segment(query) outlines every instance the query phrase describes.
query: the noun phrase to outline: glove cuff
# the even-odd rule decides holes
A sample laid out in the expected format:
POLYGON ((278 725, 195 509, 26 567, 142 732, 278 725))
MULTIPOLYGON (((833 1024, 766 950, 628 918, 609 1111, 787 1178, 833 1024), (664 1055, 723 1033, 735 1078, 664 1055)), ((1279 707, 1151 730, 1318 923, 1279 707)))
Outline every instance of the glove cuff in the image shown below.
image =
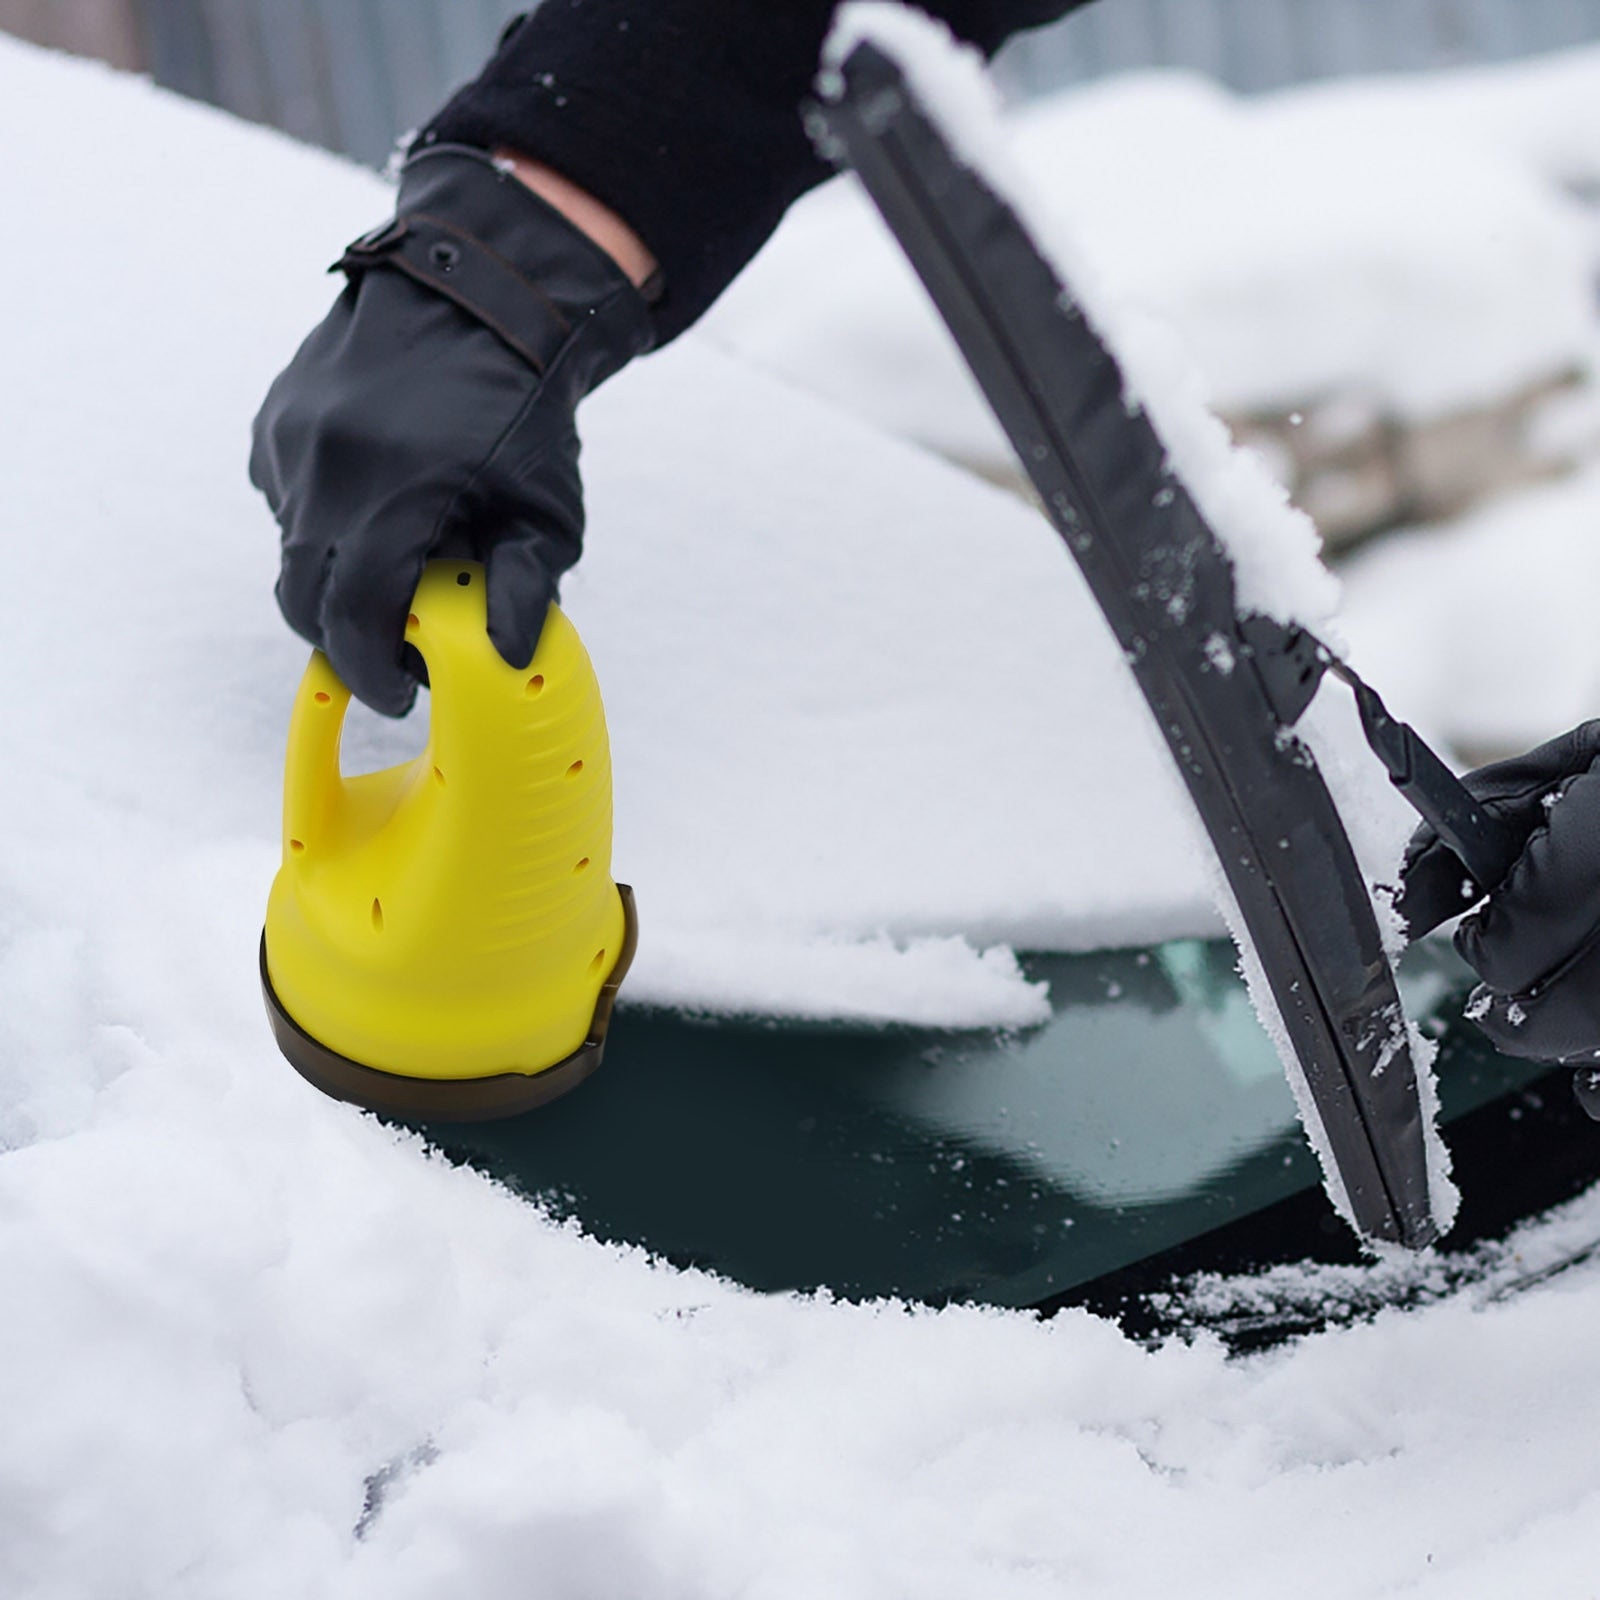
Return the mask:
POLYGON ((559 369, 576 401, 653 343, 653 324, 643 297, 607 253, 565 217, 482 151, 462 146, 437 145, 416 154, 403 168, 395 218, 353 242, 334 266, 356 284, 370 270, 393 270, 447 299, 491 331, 541 379, 551 380, 559 369))

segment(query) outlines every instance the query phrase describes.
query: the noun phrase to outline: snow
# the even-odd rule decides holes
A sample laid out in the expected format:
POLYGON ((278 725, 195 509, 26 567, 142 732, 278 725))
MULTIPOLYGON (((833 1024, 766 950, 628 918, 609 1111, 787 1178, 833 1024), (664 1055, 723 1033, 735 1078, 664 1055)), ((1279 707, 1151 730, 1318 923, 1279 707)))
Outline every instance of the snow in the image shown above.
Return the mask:
MULTIPOLYGON (((304 1086, 277 1057, 256 993, 255 940, 276 855, 282 733, 304 653, 274 613, 274 531, 243 479, 249 417, 267 379, 328 298, 320 268, 387 204, 373 177, 107 72, 0 41, 1 187, 12 226, 0 264, 3 530, 12 565, 0 606, 10 665, 0 684, 9 776, 0 793, 0 1593, 26 1600, 113 1596, 711 1596, 1147 1597, 1582 1596, 1592 1593, 1600 1395, 1590 1378, 1600 1276, 1591 1264, 1509 1299, 1466 1293, 1242 1361, 1205 1339, 1144 1349, 1098 1320, 758 1296, 597 1243, 304 1086)), ((627 374, 587 413, 592 552, 568 596, 608 691, 619 780, 620 863, 639 886, 650 959, 629 988, 735 1005, 840 947, 861 946, 860 988, 899 1004, 990 972, 1017 1008, 1037 1003, 985 943, 1159 933, 1203 912, 1204 880, 1156 751, 1052 540, 1016 505, 691 341, 627 374), (820 449, 827 466, 785 501, 772 492, 820 449), (890 977, 886 940, 924 974, 890 977)), ((1594 1197, 1519 1241, 1529 1259, 1550 1259, 1600 1236, 1594 1197)), ((417 733, 362 722, 355 754, 376 761, 417 733)))
POLYGON ((1014 142, 1003 124, 999 91, 986 71, 980 50, 957 39, 945 22, 895 0, 849 0, 838 7, 825 42, 815 88, 824 100, 836 98, 843 88, 842 66, 857 45, 868 43, 896 62, 913 86, 920 103, 933 113, 968 165, 985 173, 992 187, 1025 210, 1034 198, 1028 180, 1014 159, 1014 142))
MULTIPOLYGON (((1129 404, 1148 409, 1178 474, 1234 557, 1239 602, 1249 608, 1319 628, 1329 618, 1337 591, 1318 560, 1319 543, 1312 524, 1288 508, 1287 496, 1256 458, 1234 449, 1226 429, 1207 407, 1208 391, 1192 356, 1158 307, 1156 315, 1093 255, 1077 217, 1057 224, 1051 202, 1061 143, 1052 140, 1049 159, 1024 168, 1018 158, 1025 147, 1008 136, 976 51, 954 48, 945 26, 903 5, 859 2, 843 8, 824 59, 836 59, 857 39, 870 39, 904 66, 913 90, 953 140, 959 156, 1016 210, 1121 364, 1129 404)), ((767 329, 805 323, 813 335, 802 369, 782 368, 803 381, 866 316, 880 327, 855 356, 883 357, 881 324, 905 326, 907 293, 923 302, 913 322, 924 340, 936 319, 903 261, 888 266, 891 299, 858 279, 853 237, 828 241, 850 250, 831 286, 819 268, 821 235, 792 219, 780 233, 799 238, 807 282, 798 316, 770 298, 772 250, 747 276, 756 286, 730 296, 734 329, 746 317, 753 326, 750 340, 733 335, 735 349, 760 360, 767 329), (827 321, 829 292, 848 280, 849 314, 827 321)), ((957 459, 1010 461, 1008 446, 995 444, 996 425, 976 398, 976 432, 943 440, 945 452, 957 459)), ((856 230, 875 229, 880 269, 888 233, 852 187, 843 189, 856 197, 856 230)), ((947 338, 937 332, 934 359, 949 395, 952 357, 947 338)), ((905 362, 890 358, 880 368, 894 387, 914 376, 905 362)), ((851 407, 873 415, 865 397, 885 385, 881 376, 857 390, 851 407)), ((838 399, 842 372, 835 368, 816 390, 838 399)), ((969 398, 974 386, 957 364, 953 385, 969 398)), ((825 93, 832 67, 818 83, 825 93)), ((725 323, 712 319, 712 338, 725 323)))
MULTIPOLYGON (((1108 631, 1050 530, 1017 501, 738 366, 692 339, 639 366, 593 399, 584 417, 591 526, 586 557, 563 594, 597 664, 607 701, 617 779, 617 871, 638 886, 647 935, 629 988, 637 996, 698 1003, 748 977, 753 994, 798 981, 794 941, 815 935, 836 959, 841 937, 869 941, 862 958, 883 969, 881 934, 1081 948, 1137 937, 1139 928, 1214 927, 1177 782, 1108 631), (689 969, 674 953, 713 938, 725 947, 713 965, 689 969)), ((1014 1004, 1001 1021, 1027 1020, 1014 1004)))
MULTIPOLYGON (((1199 77, 1171 72, 1125 76, 1032 103, 1013 114, 999 177, 1102 314, 1112 299, 1178 331, 1204 392, 1221 410, 1242 414, 1336 397, 1410 421, 1471 409, 1568 369, 1592 377, 1597 360, 1592 285, 1600 250, 1600 224, 1573 192, 1595 193, 1600 172, 1600 47, 1545 61, 1411 78, 1347 81, 1244 100, 1199 77)), ((918 289, 866 202, 851 186, 833 185, 804 200, 704 326, 722 343, 888 429, 963 460, 1004 463, 1004 445, 918 289)), ((957 119, 971 144, 974 107, 957 119)), ((992 135, 976 158, 990 171, 992 135)))
POLYGON ((1393 709, 1440 743, 1482 759, 1519 752, 1595 715, 1600 708, 1600 637, 1594 625, 1595 596, 1600 590, 1600 467, 1593 466, 1571 479, 1506 496, 1447 526, 1409 530, 1364 552, 1346 567, 1343 625, 1356 666, 1382 688, 1393 709))

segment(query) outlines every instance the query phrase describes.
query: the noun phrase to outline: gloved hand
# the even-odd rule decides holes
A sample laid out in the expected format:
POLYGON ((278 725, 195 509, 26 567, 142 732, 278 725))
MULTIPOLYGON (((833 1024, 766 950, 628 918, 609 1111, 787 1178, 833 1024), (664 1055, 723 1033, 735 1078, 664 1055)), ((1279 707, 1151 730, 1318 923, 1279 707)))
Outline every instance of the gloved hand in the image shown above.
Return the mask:
POLYGON ((417 678, 403 657, 405 615, 425 562, 435 555, 470 557, 486 563, 488 632, 496 649, 514 667, 530 662, 559 577, 581 554, 583 507, 574 412, 580 399, 652 342, 651 314, 639 292, 604 251, 480 150, 439 144, 411 157, 403 170, 395 220, 352 244, 338 264, 349 280, 343 293, 273 385, 255 423, 250 479, 266 496, 283 532, 278 602, 292 628, 323 650, 352 693, 380 712, 402 715, 414 699, 417 678))
MULTIPOLYGON (((1507 820, 1528 842, 1505 880, 1457 927, 1456 947, 1483 979, 1467 1010, 1502 1052, 1531 1059, 1587 1064, 1578 1074, 1577 1093, 1592 1116, 1600 1113, 1600 979, 1600 721, 1591 721, 1528 753, 1469 773, 1463 781, 1490 812, 1507 820)), ((1407 852, 1398 906, 1413 939, 1464 909, 1465 869, 1429 827, 1419 828, 1407 852)))

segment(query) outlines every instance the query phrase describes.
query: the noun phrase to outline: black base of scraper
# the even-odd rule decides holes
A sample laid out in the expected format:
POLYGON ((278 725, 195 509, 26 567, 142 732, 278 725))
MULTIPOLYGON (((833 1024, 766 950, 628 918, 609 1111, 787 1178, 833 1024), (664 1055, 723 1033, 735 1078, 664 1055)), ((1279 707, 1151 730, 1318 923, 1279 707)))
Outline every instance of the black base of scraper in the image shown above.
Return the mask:
POLYGON ((636 952, 638 932, 635 902, 630 886, 618 885, 625 916, 625 932, 620 956, 600 992, 585 1042, 575 1053, 547 1068, 532 1073, 508 1072, 480 1078, 431 1079, 393 1073, 353 1061, 315 1039, 296 1022, 276 995, 268 971, 265 933, 260 943, 260 973, 264 999, 273 1033, 282 1054, 303 1077, 328 1096, 385 1115, 441 1122, 482 1122, 517 1116, 557 1099, 579 1085, 599 1067, 617 993, 636 952))

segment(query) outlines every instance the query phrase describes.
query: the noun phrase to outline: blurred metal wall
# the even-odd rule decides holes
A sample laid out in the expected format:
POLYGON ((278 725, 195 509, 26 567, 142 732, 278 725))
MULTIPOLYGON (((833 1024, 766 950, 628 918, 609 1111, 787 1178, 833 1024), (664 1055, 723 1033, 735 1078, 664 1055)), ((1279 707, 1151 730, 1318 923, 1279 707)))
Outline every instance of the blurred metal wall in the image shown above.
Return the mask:
POLYGON ((137 69, 143 65, 134 0, 0 0, 0 29, 44 46, 102 58, 122 68, 137 69))
POLYGON ((1002 58, 1003 75, 1013 92, 1032 93, 1112 72, 1154 64, 1196 68, 1241 91, 1255 92, 1328 76, 1416 69, 1502 60, 1600 40, 1600 0, 1105 0, 1012 46, 1002 58))
POLYGON ((419 124, 445 99, 452 87, 476 74, 509 16, 530 8, 529 1, 501 0, 135 0, 142 20, 146 61, 157 82, 379 166, 401 133, 419 124))
MULTIPOLYGON (((530 2, 512 0, 130 0, 139 16, 148 67, 163 84, 379 165, 401 132, 419 123, 484 60, 506 18, 530 2)), ((1013 93, 1030 94, 1112 71, 1156 64, 1195 67, 1240 90, 1256 91, 1317 77, 1502 59, 1600 39, 1600 0, 1106 0, 1013 44, 1002 58, 1001 75, 1013 93)))

